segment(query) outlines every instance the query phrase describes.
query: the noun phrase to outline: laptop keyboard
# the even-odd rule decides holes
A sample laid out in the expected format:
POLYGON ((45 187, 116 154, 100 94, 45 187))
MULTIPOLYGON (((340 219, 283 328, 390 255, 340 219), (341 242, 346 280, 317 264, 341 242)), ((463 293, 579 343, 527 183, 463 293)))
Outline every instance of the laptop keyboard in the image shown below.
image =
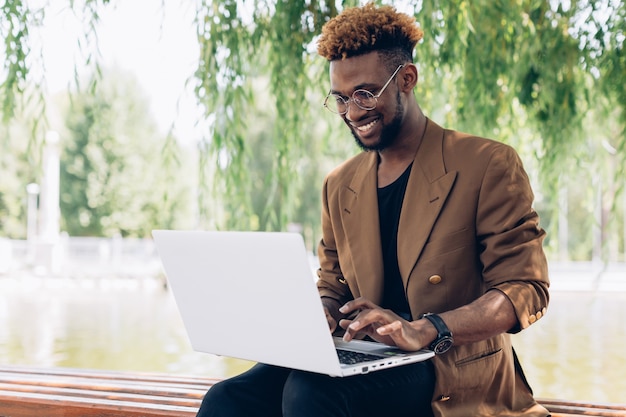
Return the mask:
POLYGON ((348 365, 374 360, 381 359, 381 356, 363 353, 338 349, 337 348, 337 352, 339 359, 340 363, 348 365))

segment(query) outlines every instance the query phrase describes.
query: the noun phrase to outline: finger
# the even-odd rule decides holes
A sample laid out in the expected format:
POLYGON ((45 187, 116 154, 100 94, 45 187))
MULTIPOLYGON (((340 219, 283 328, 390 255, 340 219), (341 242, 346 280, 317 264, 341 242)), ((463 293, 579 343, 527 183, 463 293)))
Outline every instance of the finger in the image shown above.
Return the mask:
POLYGON ((340 327, 344 329, 344 330, 348 328, 348 327, 352 322, 354 320, 350 319, 341 319, 338 324, 339 324, 340 327))
POLYGON ((360 319, 356 319, 352 320, 342 320, 342 327, 345 329, 344 338, 345 341, 349 341, 353 339, 358 337, 360 332, 368 333, 368 329, 363 324, 360 319))
POLYGON ((378 307, 377 305, 367 299, 361 297, 357 298, 357 299, 349 301, 342 306, 339 310, 341 313, 346 314, 356 310, 363 309, 373 309, 378 307))
POLYGON ((374 328, 387 324, 398 319, 394 316, 390 317, 386 311, 379 308, 371 309, 361 310, 357 317, 356 317, 348 327, 353 330, 358 331, 368 326, 372 326, 374 328))
POLYGON ((357 336, 358 332, 357 330, 354 330, 352 326, 356 323, 357 327, 360 323, 352 321, 354 322, 349 323, 351 324, 345 328, 345 332, 343 336, 343 340, 347 342, 351 341, 353 339, 357 336))
POLYGON ((363 333, 367 334, 371 336, 375 329, 379 327, 382 323, 380 319, 380 310, 364 310, 366 311, 361 311, 359 315, 347 325, 346 332, 352 337, 356 337, 359 333, 363 333))
POLYGON ((397 320, 382 326, 376 329, 377 333, 381 335, 391 335, 394 333, 403 331, 402 330, 402 323, 398 320, 397 320))

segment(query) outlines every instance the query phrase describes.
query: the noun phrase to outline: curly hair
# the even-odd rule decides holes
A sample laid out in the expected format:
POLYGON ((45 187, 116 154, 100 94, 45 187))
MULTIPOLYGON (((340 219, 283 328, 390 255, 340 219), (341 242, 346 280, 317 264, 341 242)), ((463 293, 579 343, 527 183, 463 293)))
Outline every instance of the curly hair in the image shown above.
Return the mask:
POLYGON ((325 24, 322 29, 322 34, 318 42, 317 48, 318 54, 330 61, 344 59, 376 51, 405 61, 412 61, 413 48, 423 38, 423 32, 417 25, 414 18, 406 14, 397 12, 393 6, 382 6, 378 8, 371 2, 361 7, 348 8, 325 24))

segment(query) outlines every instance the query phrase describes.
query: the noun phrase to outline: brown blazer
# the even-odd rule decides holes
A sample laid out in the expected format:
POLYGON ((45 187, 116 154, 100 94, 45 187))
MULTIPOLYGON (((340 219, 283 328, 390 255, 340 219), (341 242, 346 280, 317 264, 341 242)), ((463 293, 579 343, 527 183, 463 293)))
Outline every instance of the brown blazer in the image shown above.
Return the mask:
MULTIPOLYGON (((428 119, 426 131, 413 163, 403 203, 398 232, 398 263, 413 318, 427 312, 441 313, 468 304, 489 290, 498 289, 509 297, 515 308, 519 324, 511 333, 526 328, 545 314, 549 298, 547 264, 542 247, 545 232, 539 227, 537 213, 532 209, 533 193, 517 152, 505 144, 444 129, 428 119)), ((377 203, 377 152, 363 152, 340 165, 326 177, 323 188, 322 227, 323 234, 319 247, 320 264, 318 286, 321 296, 334 298, 340 302, 362 296, 376 303, 381 301, 383 285, 383 269, 377 203)), ((434 359, 437 380, 432 405, 436 416, 548 416, 547 410, 536 403, 513 350, 508 333, 472 344, 457 346, 434 359)))

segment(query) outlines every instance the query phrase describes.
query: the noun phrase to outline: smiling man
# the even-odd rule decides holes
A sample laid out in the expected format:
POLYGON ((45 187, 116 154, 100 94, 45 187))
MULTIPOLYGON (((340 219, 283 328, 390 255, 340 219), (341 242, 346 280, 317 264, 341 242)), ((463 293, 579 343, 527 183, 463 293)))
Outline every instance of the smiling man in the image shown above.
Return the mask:
POLYGON ((336 378, 259 364, 246 373, 215 385, 206 395, 198 416, 314 416, 397 417, 440 416, 549 416, 547 410, 535 402, 512 346, 509 334, 525 329, 544 315, 549 301, 547 265, 541 244, 545 236, 532 205, 534 197, 520 159, 511 147, 491 140, 444 129, 425 116, 413 94, 419 75, 413 60, 413 50, 423 35, 413 18, 390 7, 369 5, 347 9, 324 26, 317 52, 330 62, 330 90, 323 105, 341 117, 363 151, 333 170, 325 179, 322 196, 322 236, 318 251, 320 262, 318 287, 331 331, 349 341, 355 338, 368 338, 409 351, 429 348, 437 354, 432 360, 347 378, 336 378))
MULTIPOLYGON (((396 95, 397 103, 396 111, 386 123, 378 123, 383 121, 381 115, 369 116, 364 120, 352 120, 346 119, 358 145, 364 150, 381 151, 393 143, 398 135, 402 125, 404 110, 399 91, 396 95), (360 139, 370 137, 376 140, 369 144, 366 139, 360 139)), ((356 109, 373 110, 377 107, 378 99, 393 80, 400 70, 404 68, 406 64, 401 64, 395 70, 387 81, 375 96, 368 88, 376 87, 368 83, 359 84, 355 89, 350 98, 346 98, 337 90, 333 90, 327 97, 324 104, 330 111, 347 117, 350 102, 355 103, 356 109)), ((350 75, 345 73, 348 66, 339 64, 339 70, 335 60, 331 64, 332 79, 336 84, 341 85, 342 77, 349 77, 342 82, 350 84, 353 80, 350 75)), ((360 59, 349 61, 354 65, 358 65, 362 62, 371 65, 378 66, 380 57, 375 54, 369 54, 360 59)), ((359 68, 354 68, 355 76, 359 75, 359 68)))

